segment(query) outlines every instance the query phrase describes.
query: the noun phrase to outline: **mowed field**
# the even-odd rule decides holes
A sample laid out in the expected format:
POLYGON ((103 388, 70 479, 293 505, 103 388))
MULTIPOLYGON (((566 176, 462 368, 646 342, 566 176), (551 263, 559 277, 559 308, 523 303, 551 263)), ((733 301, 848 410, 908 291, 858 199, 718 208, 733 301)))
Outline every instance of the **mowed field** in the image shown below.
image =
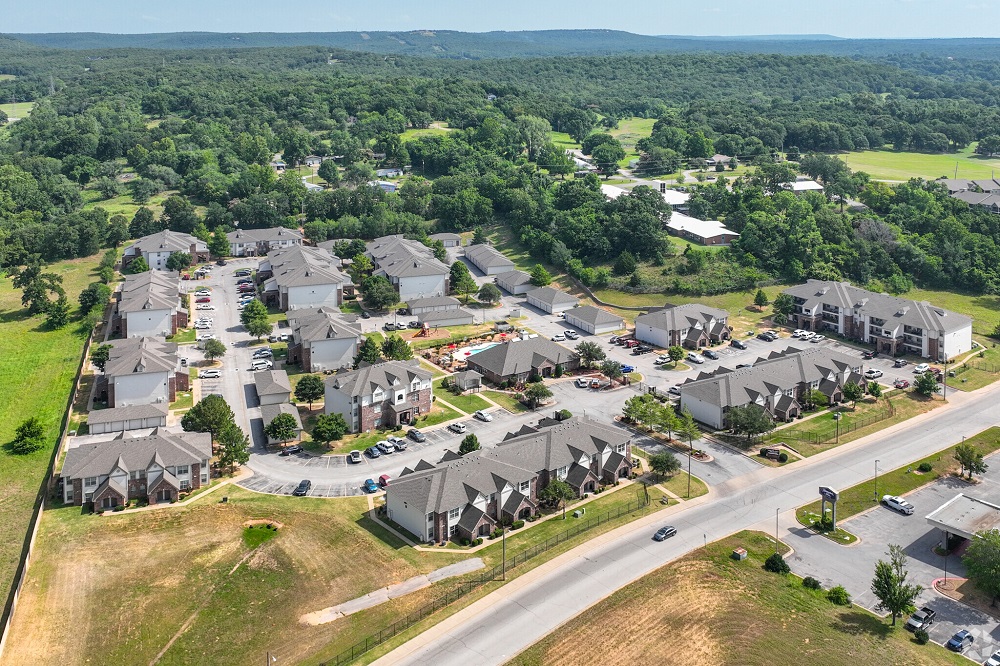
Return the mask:
POLYGON ((1000 158, 984 158, 974 154, 975 143, 969 147, 956 153, 924 153, 881 150, 858 151, 834 155, 845 161, 853 171, 864 171, 876 179, 882 180, 905 181, 913 177, 928 179, 935 179, 940 177, 955 178, 957 173, 957 178, 991 178, 995 171, 1000 171, 1000 158))
MULTIPOLYGON (((45 327, 43 316, 27 317, 20 300, 21 291, 13 289, 9 276, 0 280, 0 368, 0 503, 0 524, 4 525, 4 538, 0 540, 0 587, 4 600, 11 585, 24 538, 28 528, 33 505, 57 438, 86 337, 75 320, 62 330, 52 331, 45 327), (37 416, 45 425, 48 447, 24 456, 13 455, 6 446, 13 438, 17 426, 30 416, 37 416)), ((94 257, 55 264, 46 269, 64 276, 63 286, 74 306, 79 292, 96 278, 94 272, 100 256, 94 257)))
POLYGON ((857 664, 958 664, 970 662, 934 644, 918 646, 900 624, 894 629, 881 619, 858 607, 833 605, 823 594, 803 588, 799 577, 765 573, 761 563, 774 549, 773 541, 761 533, 744 532, 703 548, 614 593, 511 661, 510 666, 573 666, 591 661, 595 652, 595 626, 604 634, 614 636, 613 646, 600 648, 606 662, 618 664, 645 663, 678 666, 706 666, 726 663, 756 665, 816 664, 853 666, 857 664), (738 545, 748 549, 750 557, 739 563, 729 556, 738 545))
POLYGON ((2 111, 10 118, 20 119, 28 116, 36 103, 32 102, 19 102, 15 103, 0 104, 0 111, 2 111))

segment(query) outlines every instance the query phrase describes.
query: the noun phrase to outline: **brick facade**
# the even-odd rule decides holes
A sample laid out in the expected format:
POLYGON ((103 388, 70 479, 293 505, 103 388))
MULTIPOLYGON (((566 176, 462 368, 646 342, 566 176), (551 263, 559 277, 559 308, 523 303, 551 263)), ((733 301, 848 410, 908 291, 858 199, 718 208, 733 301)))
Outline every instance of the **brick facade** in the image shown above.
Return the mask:
POLYGON ((416 392, 407 391, 407 400, 401 405, 397 405, 394 410, 390 399, 377 404, 359 407, 359 431, 363 432, 383 426, 398 426, 414 423, 419 417, 427 414, 431 408, 431 389, 422 389, 416 392), (377 406, 380 411, 375 411, 377 406))

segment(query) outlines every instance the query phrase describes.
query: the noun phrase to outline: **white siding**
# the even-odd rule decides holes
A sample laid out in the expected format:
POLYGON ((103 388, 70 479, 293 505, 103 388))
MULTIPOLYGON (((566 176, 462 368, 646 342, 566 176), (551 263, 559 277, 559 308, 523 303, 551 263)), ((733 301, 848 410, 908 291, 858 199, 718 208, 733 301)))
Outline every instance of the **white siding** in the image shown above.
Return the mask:
POLYGON ((336 306, 340 304, 339 294, 341 285, 328 284, 326 285, 317 285, 289 287, 287 291, 287 309, 318 307, 325 305, 336 306))
POLYGON ((390 485, 386 492, 386 505, 389 518, 418 538, 422 542, 430 541, 429 530, 433 527, 433 523, 427 521, 425 513, 418 511, 395 498, 390 485))
POLYGON ((165 252, 149 252, 143 253, 143 255, 151 269, 167 270, 166 261, 172 253, 170 250, 165 252))
MULTIPOLYGON (((328 385, 325 392, 325 414, 340 413, 344 418, 351 432, 358 432, 358 421, 352 413, 352 406, 351 397, 335 389, 328 385)), ((357 407, 360 409, 360 403, 357 407)))
POLYGON ((145 310, 125 313, 128 337, 153 337, 170 335, 172 331, 172 310, 166 309, 164 310, 145 310))
POLYGON ((946 334, 943 341, 943 352, 949 359, 969 351, 972 349, 972 329, 971 324, 962 329, 946 334))
POLYGON ((273 394, 261 396, 258 396, 261 405, 283 404, 289 402, 290 393, 282 393, 280 394, 273 394))
POLYGON ((414 277, 406 277, 399 279, 397 285, 401 301, 405 301, 420 298, 425 298, 443 296, 447 295, 445 292, 445 284, 447 275, 437 275, 414 277))
POLYGON ((654 328, 647 324, 642 324, 636 323, 635 338, 642 342, 648 343, 661 348, 668 348, 670 345, 670 337, 668 332, 662 329, 654 328))
POLYGON ((169 402, 169 373, 162 373, 147 373, 127 375, 114 377, 114 393, 115 407, 145 404, 164 403, 169 402))
POLYGON ((342 338, 340 339, 327 339, 303 343, 310 346, 311 356, 311 372, 319 372, 329 369, 338 369, 344 367, 350 367, 353 363, 353 358, 356 352, 357 338, 342 338))
POLYGON ((685 395, 682 387, 681 399, 680 402, 681 410, 687 409, 696 421, 717 429, 724 427, 724 416, 722 407, 685 395))

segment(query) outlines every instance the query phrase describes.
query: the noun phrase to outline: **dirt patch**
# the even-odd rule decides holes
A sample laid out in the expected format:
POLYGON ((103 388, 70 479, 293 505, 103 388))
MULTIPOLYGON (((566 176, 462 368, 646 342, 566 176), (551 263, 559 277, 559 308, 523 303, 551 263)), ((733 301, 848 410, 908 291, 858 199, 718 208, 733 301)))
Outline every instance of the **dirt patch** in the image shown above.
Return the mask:
POLYGON ((243 522, 242 527, 250 527, 260 525, 268 525, 272 526, 276 529, 282 529, 285 527, 283 523, 272 519, 254 519, 243 522))

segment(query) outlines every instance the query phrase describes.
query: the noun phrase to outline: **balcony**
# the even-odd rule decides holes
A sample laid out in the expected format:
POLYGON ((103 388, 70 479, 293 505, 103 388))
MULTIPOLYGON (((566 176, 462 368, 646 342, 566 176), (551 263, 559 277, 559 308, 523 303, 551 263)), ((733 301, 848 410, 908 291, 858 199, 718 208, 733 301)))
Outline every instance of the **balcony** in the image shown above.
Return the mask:
POLYGON ((912 327, 908 325, 904 325, 904 333, 922 337, 923 335, 923 329, 916 327, 912 327))

